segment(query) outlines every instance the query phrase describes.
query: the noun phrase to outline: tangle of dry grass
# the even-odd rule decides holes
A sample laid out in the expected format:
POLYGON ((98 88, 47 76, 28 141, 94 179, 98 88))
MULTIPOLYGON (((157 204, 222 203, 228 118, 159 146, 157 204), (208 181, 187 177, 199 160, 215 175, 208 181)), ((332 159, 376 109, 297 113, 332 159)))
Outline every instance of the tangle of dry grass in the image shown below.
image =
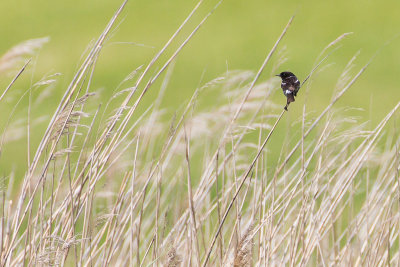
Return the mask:
MULTIPOLYGON (((0 266, 50 265, 109 266, 273 266, 390 265, 400 263, 400 170, 399 137, 396 125, 390 125, 399 110, 400 102, 375 126, 370 129, 363 123, 347 115, 347 111, 333 108, 335 104, 363 74, 370 62, 353 75, 354 58, 350 59, 334 89, 334 95, 329 105, 315 117, 306 114, 304 106, 301 126, 283 151, 270 151, 270 145, 284 118, 283 106, 271 102, 271 94, 277 91, 277 80, 272 78, 260 82, 260 76, 292 23, 291 19, 257 71, 231 71, 197 88, 189 102, 168 121, 159 106, 173 71, 173 61, 220 3, 203 18, 171 53, 168 48, 193 18, 203 1, 198 2, 179 28, 147 65, 132 72, 117 88, 106 107, 93 107, 91 81, 102 46, 126 3, 125 0, 91 50, 67 88, 36 148, 30 146, 32 118, 24 119, 28 127, 19 127, 24 131, 28 130, 28 152, 33 151, 34 157, 29 157, 24 177, 16 177, 14 172, 1 179, 0 266), (138 115, 138 108, 146 92, 158 89, 160 93, 154 103, 138 115), (213 92, 218 98, 213 106, 203 109, 198 103, 202 101, 204 92, 213 92), (118 91, 121 84, 135 83, 127 89, 118 91), (119 107, 112 111, 106 110, 111 101, 119 107), (165 71, 160 89, 154 85, 165 71), (276 163, 270 159, 271 152, 280 156, 276 163), (13 183, 18 193, 12 193, 13 183)), ((348 34, 344 34, 328 44, 319 57, 326 56, 317 63, 305 80, 312 80, 314 72, 331 54, 324 55, 348 34)), ((22 44, 27 54, 38 48, 44 39, 22 44)), ((15 65, 23 53, 16 51, 3 58, 0 65, 8 58, 15 65)), ((23 74, 27 62, 0 97, 0 104, 4 95, 23 74)), ((56 74, 40 80, 35 86, 54 84, 56 74)), ((2 138, 6 146, 9 141, 4 130, 2 138)), ((275 70, 283 60, 274 63, 275 70)), ((309 82, 307 90, 313 90, 309 82)))

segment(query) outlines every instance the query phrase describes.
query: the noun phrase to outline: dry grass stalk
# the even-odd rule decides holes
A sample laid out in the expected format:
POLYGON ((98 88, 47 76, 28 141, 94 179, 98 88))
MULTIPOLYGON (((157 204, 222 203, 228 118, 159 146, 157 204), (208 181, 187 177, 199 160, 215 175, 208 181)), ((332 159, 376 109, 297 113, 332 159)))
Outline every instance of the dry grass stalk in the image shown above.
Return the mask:
POLYGON ((167 267, 177 267, 181 266, 182 261, 182 257, 178 254, 175 248, 176 247, 171 247, 167 254, 167 259, 165 265, 167 267))
POLYGON ((249 267, 253 266, 253 257, 252 253, 253 247, 252 233, 253 229, 253 225, 250 225, 244 234, 241 238, 235 250, 235 254, 233 264, 234 267, 249 267))

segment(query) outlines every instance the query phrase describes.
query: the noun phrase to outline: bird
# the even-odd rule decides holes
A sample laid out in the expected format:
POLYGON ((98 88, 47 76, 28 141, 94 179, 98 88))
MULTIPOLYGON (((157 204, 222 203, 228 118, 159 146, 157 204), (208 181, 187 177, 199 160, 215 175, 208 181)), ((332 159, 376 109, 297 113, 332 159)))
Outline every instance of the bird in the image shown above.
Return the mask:
POLYGON ((288 111, 288 107, 291 102, 295 102, 295 96, 297 96, 297 94, 300 88, 300 82, 296 76, 291 72, 287 71, 284 71, 279 74, 275 75, 278 76, 282 79, 281 87, 285 96, 287 97, 287 103, 285 107, 283 108, 287 111, 288 111))

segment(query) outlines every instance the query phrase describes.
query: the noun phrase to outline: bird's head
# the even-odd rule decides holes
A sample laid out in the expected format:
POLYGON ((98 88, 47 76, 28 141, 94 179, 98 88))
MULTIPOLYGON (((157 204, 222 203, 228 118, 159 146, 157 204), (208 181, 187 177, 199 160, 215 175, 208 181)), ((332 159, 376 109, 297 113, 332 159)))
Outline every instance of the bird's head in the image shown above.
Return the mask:
POLYGON ((285 71, 287 72, 282 72, 279 74, 275 76, 278 76, 282 79, 284 79, 295 75, 291 72, 289 72, 285 71))

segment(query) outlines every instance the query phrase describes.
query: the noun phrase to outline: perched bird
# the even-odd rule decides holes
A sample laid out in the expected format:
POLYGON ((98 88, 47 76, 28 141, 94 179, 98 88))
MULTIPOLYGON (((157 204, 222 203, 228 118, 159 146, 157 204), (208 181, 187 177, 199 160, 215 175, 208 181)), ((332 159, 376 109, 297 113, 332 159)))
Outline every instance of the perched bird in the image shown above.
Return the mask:
POLYGON ((281 87, 285 96, 287 97, 287 105, 283 108, 287 111, 289 109, 287 109, 290 103, 295 101, 295 97, 300 88, 300 82, 296 76, 291 72, 282 72, 279 74, 275 76, 279 76, 282 80, 281 87))

